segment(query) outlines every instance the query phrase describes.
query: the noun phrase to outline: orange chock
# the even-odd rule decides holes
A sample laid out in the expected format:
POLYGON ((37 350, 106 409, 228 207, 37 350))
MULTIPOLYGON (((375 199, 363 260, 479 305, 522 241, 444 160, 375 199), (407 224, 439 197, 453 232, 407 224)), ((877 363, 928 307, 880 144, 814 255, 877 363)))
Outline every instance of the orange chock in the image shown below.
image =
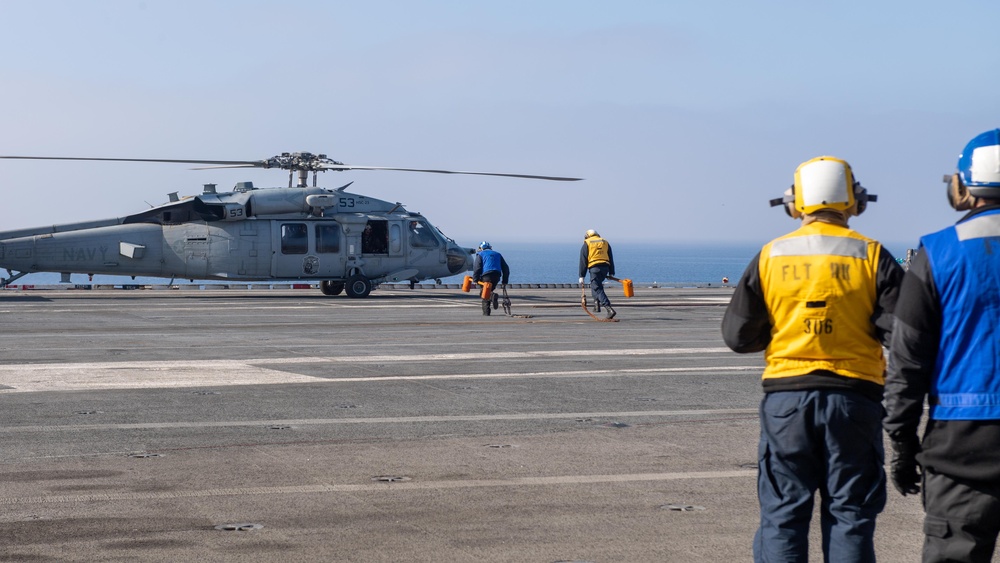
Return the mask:
POLYGON ((463 282, 462 287, 462 291, 465 292, 470 292, 472 285, 472 277, 470 276, 465 276, 463 282))
POLYGON ((490 282, 479 282, 483 287, 481 294, 481 298, 484 300, 488 300, 491 298, 493 291, 493 284, 490 282))

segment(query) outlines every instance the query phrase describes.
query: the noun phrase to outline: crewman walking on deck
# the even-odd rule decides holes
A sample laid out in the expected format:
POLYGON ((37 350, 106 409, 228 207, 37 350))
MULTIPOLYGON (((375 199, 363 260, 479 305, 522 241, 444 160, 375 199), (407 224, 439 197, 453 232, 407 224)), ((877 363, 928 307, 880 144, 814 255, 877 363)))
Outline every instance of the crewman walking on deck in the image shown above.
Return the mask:
POLYGON ((957 174, 947 176, 949 202, 956 211, 968 211, 956 224, 921 238, 920 246, 907 271, 899 294, 898 317, 891 344, 885 397, 887 414, 883 424, 892 443, 891 480, 901 495, 921 493, 925 512, 923 561, 989 562, 993 556, 1000 526, 1000 357, 997 346, 997 331, 1000 324, 1000 253, 996 252, 1000 234, 1000 128, 973 137, 959 157, 957 174), (929 406, 922 441, 917 436, 924 411, 925 398, 929 406))
POLYGON ((595 302, 606 309, 606 318, 611 319, 616 316, 616 312, 612 307, 611 303, 605 292, 603 284, 606 277, 615 275, 615 270, 613 254, 610 243, 604 239, 593 229, 588 229, 585 234, 584 243, 580 251, 579 268, 579 283, 583 285, 585 276, 589 271, 590 277, 590 285, 595 302))
POLYGON ((489 242, 483 241, 479 246, 474 262, 472 281, 476 283, 481 281, 492 284, 491 290, 487 293, 480 293, 489 297, 482 300, 482 307, 483 315, 489 316, 492 308, 498 308, 499 304, 498 295, 495 291, 499 283, 501 287, 505 287, 509 282, 509 267, 502 255, 494 250, 489 242))
POLYGON ((737 285, 722 322, 722 334, 727 345, 739 354, 764 351, 763 396, 760 406, 760 427, 758 489, 761 520, 752 545, 755 562, 808 561, 808 535, 815 494, 819 489, 823 555, 825 561, 873 562, 875 558, 873 537, 877 518, 886 502, 883 441, 881 427, 885 363, 882 346, 889 343, 898 293, 904 270, 881 244, 848 228, 848 217, 861 214, 875 197, 868 195, 844 160, 826 156, 812 159, 796 168, 793 187, 771 205, 783 205, 790 216, 803 220, 800 228, 765 245, 752 260, 737 285))

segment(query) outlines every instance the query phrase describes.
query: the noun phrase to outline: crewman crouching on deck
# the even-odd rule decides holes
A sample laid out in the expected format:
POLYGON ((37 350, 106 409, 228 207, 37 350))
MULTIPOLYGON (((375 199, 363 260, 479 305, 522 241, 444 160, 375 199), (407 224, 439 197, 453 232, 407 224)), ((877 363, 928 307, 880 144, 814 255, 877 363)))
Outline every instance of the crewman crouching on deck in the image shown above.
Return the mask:
POLYGON ((809 160, 796 168, 793 187, 771 205, 784 205, 789 216, 803 221, 800 228, 763 246, 739 280, 722 322, 722 335, 727 345, 739 354, 764 351, 763 396, 761 400, 758 487, 760 522, 753 543, 754 561, 808 561, 808 533, 816 489, 821 497, 822 548, 825 561, 873 562, 875 521, 887 501, 881 426, 886 365, 882 348, 889 343, 903 270, 883 245, 848 228, 848 218, 863 213, 869 201, 875 201, 854 177, 851 167, 842 159, 826 156, 809 160))
POLYGON ((489 316, 492 308, 498 308, 499 304, 496 289, 499 283, 501 287, 505 287, 509 282, 510 273, 508 264, 500 253, 493 250, 489 242, 483 241, 479 246, 475 259, 472 279, 474 283, 487 282, 492 284, 492 289, 489 293, 489 297, 482 300, 482 307, 483 315, 489 316))

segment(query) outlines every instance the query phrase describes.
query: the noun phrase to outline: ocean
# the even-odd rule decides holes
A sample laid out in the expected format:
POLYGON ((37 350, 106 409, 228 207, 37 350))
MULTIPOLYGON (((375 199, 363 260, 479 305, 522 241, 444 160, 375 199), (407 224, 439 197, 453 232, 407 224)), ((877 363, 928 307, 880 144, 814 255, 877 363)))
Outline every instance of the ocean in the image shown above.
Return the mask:
MULTIPOLYGON (((748 263, 760 248, 760 244, 734 243, 701 243, 693 244, 671 243, 633 243, 612 241, 617 277, 631 279, 635 285, 692 286, 721 285, 723 278, 728 278, 730 284, 736 284, 748 263)), ((576 283, 578 279, 578 262, 581 243, 507 243, 492 241, 494 249, 504 256, 511 269, 511 283, 576 283)), ((170 280, 160 278, 137 278, 96 275, 91 283, 84 274, 74 274, 71 279, 75 284, 164 284, 170 280)), ((59 283, 60 275, 56 273, 37 273, 28 275, 13 283, 42 285, 59 283)), ((462 275, 442 279, 443 283, 462 283, 462 275)), ((898 258, 902 254, 894 248, 889 249, 898 258)), ((202 281, 198 284, 225 283, 217 281, 202 281)), ((181 284, 190 282, 179 279, 173 283, 181 284)))
MULTIPOLYGON (((636 285, 694 285, 721 284, 724 277, 734 283, 740 278, 747 264, 758 250, 760 246, 724 244, 699 244, 695 245, 611 242, 616 268, 616 277, 632 279, 636 285)), ((493 247, 504 256, 511 268, 511 283, 577 283, 579 256, 582 243, 571 242, 558 244, 513 243, 509 244, 493 243, 493 247)))
MULTIPOLYGON (((611 241, 616 267, 616 277, 631 279, 634 284, 648 285, 655 284, 673 286, 720 284, 727 277, 730 285, 735 284, 741 277, 750 260, 760 251, 762 243, 624 243, 611 241)), ((503 254, 511 269, 511 283, 576 283, 578 279, 578 265, 581 243, 547 244, 517 243, 503 244, 492 242, 494 249, 503 254)), ((896 259, 906 256, 906 244, 883 243, 896 259)))

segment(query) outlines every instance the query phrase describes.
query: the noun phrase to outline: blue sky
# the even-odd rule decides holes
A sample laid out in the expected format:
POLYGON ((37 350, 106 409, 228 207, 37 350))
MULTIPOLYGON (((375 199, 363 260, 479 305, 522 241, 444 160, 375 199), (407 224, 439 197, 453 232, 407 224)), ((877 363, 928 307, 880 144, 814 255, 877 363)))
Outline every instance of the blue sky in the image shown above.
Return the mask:
MULTIPOLYGON (((403 203, 466 245, 480 241, 572 241, 593 227, 613 241, 764 242, 796 226, 767 200, 783 193, 798 163, 823 154, 845 158, 878 201, 851 226, 883 241, 913 245, 921 234, 944 227, 960 216, 947 207, 941 175, 953 170, 960 149, 974 134, 1000 126, 1000 48, 995 47, 1000 4, 992 1, 929 2, 671 1, 272 1, 55 1, 5 2, 0 9, 0 73, 0 155, 23 155, 250 160, 298 150, 323 153, 350 164, 581 176, 585 182, 571 183, 372 171, 323 174, 321 184, 332 189, 353 180, 352 191, 403 203)), ((167 200, 166 193, 197 194, 205 182, 227 187, 246 179, 260 186, 284 186, 285 174, 272 171, 193 171, 184 165, 0 161, 0 230, 126 215, 167 200)))

